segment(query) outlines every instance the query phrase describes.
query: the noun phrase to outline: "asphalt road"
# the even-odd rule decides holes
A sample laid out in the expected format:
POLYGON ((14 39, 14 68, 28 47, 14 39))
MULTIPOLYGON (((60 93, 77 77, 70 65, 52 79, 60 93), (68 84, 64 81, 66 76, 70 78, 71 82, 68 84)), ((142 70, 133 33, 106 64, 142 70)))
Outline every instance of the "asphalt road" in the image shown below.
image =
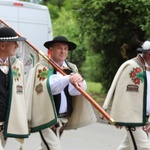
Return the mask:
MULTIPOLYGON (((98 120, 99 121, 91 125, 75 130, 64 131, 64 133, 61 139, 62 146, 62 150, 116 150, 117 148, 124 136, 124 132, 123 128, 122 130, 117 129, 113 126, 108 124, 105 124, 107 123, 102 121, 102 122, 98 120)), ((23 146, 23 150, 37 150, 37 149, 40 144, 40 138, 38 133, 34 133, 27 139, 25 141, 23 146)), ((6 145, 5 150, 19 150, 19 147, 20 145, 18 141, 14 139, 9 139, 6 145)))

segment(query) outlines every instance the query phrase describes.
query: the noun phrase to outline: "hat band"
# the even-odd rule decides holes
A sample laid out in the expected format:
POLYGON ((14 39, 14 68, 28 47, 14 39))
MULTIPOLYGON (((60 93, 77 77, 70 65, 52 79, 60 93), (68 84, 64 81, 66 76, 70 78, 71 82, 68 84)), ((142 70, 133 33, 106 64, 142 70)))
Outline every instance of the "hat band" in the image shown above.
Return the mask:
POLYGON ((13 37, 0 37, 0 40, 6 40, 17 39, 18 37, 19 36, 15 36, 13 37))

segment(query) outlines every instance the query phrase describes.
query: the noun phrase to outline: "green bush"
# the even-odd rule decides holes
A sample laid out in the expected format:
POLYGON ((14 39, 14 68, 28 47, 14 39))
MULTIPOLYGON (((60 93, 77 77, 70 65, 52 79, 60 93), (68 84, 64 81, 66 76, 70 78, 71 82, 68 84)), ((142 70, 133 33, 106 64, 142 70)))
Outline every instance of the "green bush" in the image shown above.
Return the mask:
POLYGON ((106 95, 102 89, 102 87, 101 83, 93 82, 88 82, 87 80, 87 92, 96 102, 100 104, 103 103, 104 99, 105 99, 105 95, 106 95))

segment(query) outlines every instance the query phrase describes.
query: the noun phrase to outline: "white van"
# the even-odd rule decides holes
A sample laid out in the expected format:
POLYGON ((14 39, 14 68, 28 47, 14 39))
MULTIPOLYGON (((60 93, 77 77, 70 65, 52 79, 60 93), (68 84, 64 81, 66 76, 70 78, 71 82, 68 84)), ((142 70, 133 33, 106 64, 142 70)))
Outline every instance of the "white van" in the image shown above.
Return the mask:
POLYGON ((4 20, 8 25, 13 28, 19 33, 23 36, 27 38, 27 41, 34 45, 35 47, 46 54, 47 54, 47 50, 43 45, 44 42, 53 38, 53 34, 51 20, 49 11, 47 7, 43 5, 27 2, 18 1, 10 0, 0 0, 0 19, 4 20))

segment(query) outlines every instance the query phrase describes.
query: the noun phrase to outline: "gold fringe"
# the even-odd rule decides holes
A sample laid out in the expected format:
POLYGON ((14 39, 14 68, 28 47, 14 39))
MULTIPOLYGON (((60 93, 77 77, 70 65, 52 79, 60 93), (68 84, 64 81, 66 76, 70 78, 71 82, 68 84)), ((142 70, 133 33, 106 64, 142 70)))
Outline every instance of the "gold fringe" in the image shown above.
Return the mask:
POLYGON ((20 148, 19 150, 23 150, 24 139, 16 138, 17 141, 21 143, 20 148))
POLYGON ((22 145, 21 145, 19 150, 23 150, 23 149, 22 145))

